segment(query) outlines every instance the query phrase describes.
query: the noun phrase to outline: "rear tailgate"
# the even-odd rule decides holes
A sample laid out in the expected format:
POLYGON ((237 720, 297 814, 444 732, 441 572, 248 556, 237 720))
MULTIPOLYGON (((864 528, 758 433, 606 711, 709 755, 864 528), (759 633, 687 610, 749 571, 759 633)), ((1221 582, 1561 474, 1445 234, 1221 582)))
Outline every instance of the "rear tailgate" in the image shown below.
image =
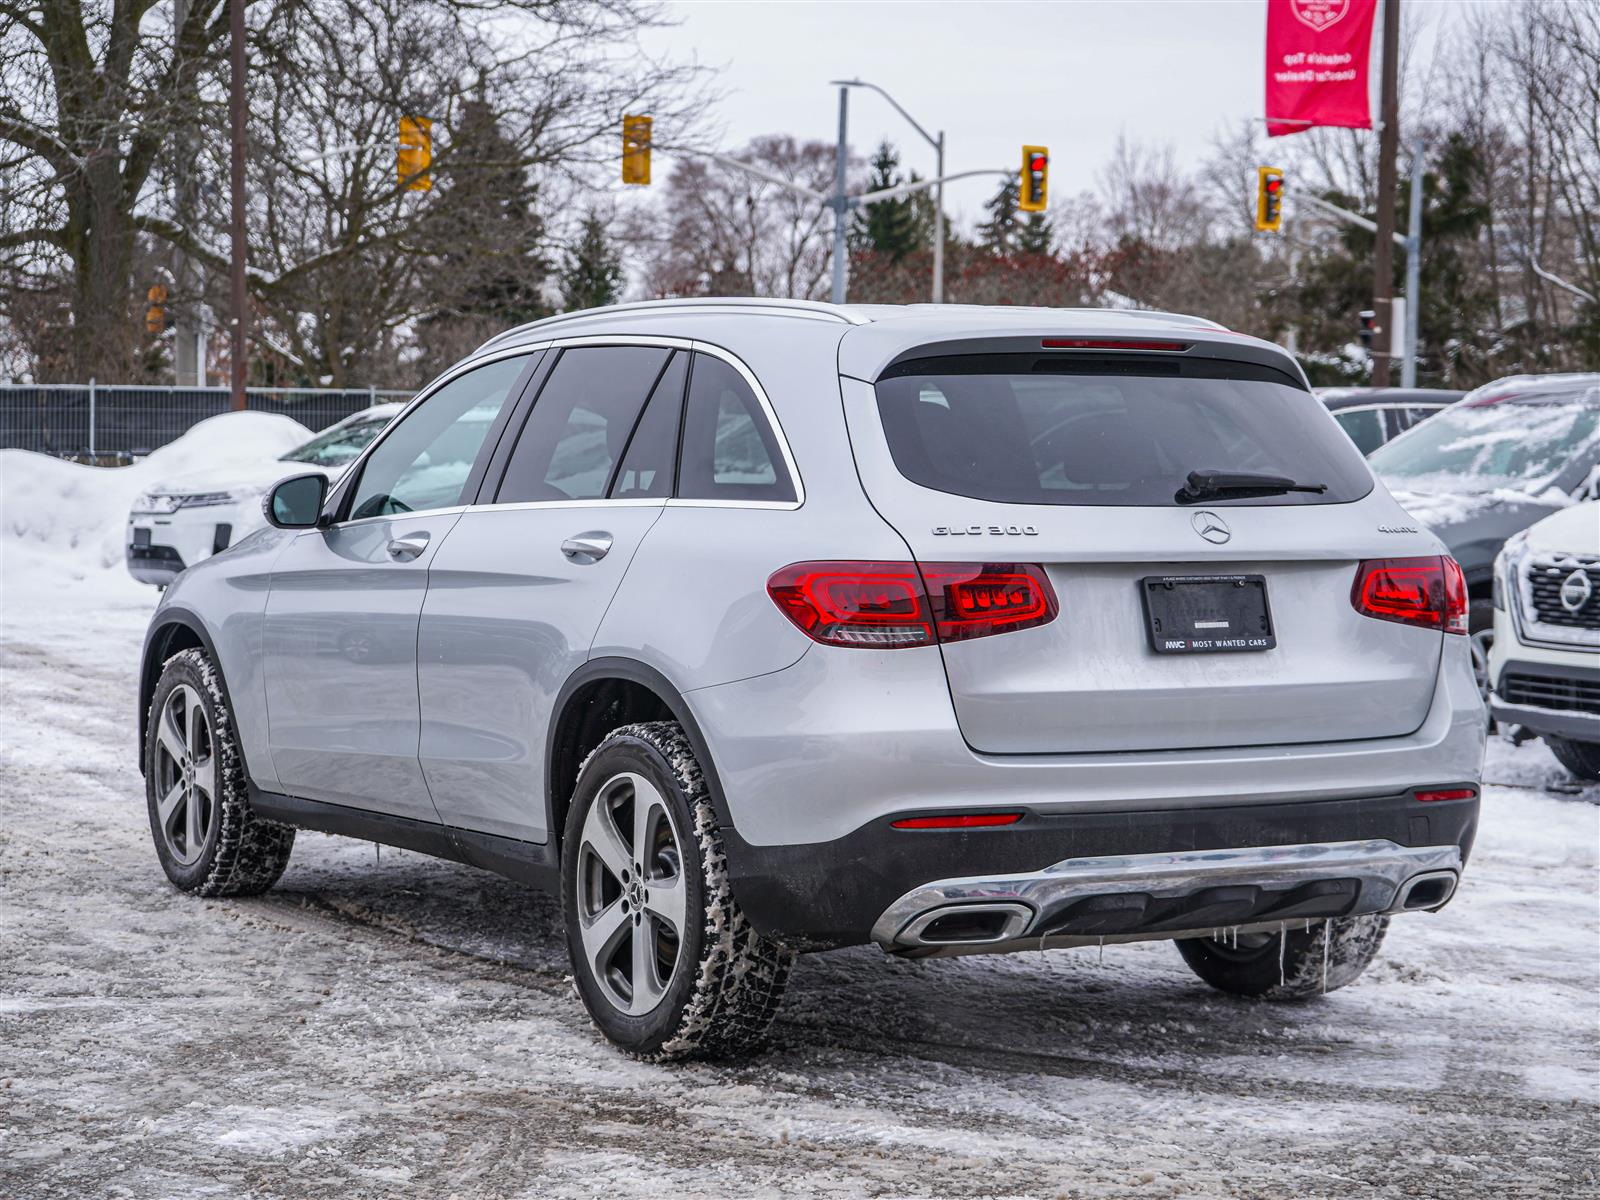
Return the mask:
MULTIPOLYGON (((1004 503, 926 487, 903 474, 890 448, 872 384, 841 380, 853 446, 866 493, 920 562, 1021 562, 1043 564, 1060 602, 1058 618, 1044 626, 942 645, 951 694, 964 737, 976 750, 993 753, 1108 752, 1292 744, 1408 735, 1423 723, 1433 694, 1443 633, 1361 615, 1351 604, 1351 590, 1360 560, 1437 552, 1427 535, 1387 534, 1377 528, 1396 508, 1384 493, 1338 503, 1141 504, 1004 503), (1158 653, 1144 594, 1148 581, 1222 576, 1218 586, 1265 593, 1271 634, 1238 628, 1251 603, 1202 590, 1225 607, 1204 622, 1224 642, 1276 642, 1269 648, 1200 653, 1158 653)), ((982 425, 965 427, 964 438, 984 440, 982 425)), ((1329 417, 1317 410, 1332 434, 1348 446, 1329 417)), ((1039 465, 1018 464, 1024 476, 1039 465)))

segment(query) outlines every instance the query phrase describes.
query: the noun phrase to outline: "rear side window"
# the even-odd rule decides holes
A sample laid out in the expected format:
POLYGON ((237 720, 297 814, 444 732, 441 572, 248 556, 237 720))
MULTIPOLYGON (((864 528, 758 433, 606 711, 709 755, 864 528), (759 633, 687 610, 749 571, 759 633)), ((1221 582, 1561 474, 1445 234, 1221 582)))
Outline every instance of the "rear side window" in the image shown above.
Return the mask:
POLYGON ((667 366, 671 350, 656 347, 610 346, 564 349, 541 390, 517 440, 495 499, 498 503, 598 499, 604 497, 646 400, 667 366))
POLYGON ((1205 506, 1340 503, 1366 496, 1374 484, 1360 453, 1326 413, 1320 401, 1285 374, 1252 364, 1197 360, 986 355, 933 358, 895 364, 875 386, 881 419, 897 469, 907 478, 933 490, 1004 503, 1119 506, 1176 506, 1190 471, 1268 474, 1326 486, 1326 492, 1208 497, 1205 506))
POLYGON ((723 360, 703 353, 695 353, 685 413, 677 495, 681 498, 774 501, 793 501, 796 496, 773 431, 753 390, 739 372, 723 360))
POLYGON ((689 355, 681 352, 675 355, 657 383, 643 414, 633 432, 609 493, 611 499, 667 498, 671 496, 689 355))

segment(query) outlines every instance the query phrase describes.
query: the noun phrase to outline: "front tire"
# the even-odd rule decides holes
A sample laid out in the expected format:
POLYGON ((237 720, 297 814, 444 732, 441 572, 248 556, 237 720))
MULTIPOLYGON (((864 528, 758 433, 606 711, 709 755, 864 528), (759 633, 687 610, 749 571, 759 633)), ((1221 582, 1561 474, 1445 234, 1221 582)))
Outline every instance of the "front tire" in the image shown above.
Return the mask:
POLYGON ((182 891, 203 896, 239 896, 263 893, 277 881, 289 861, 295 829, 258 819, 249 809, 244 770, 232 719, 215 666, 200 649, 188 649, 168 658, 156 687, 148 717, 144 761, 148 812, 157 856, 169 880, 182 891))
POLYGON ((1302 1000, 1351 984, 1378 955, 1389 920, 1380 914, 1320 922, 1304 929, 1286 929, 1275 934, 1219 934, 1213 937, 1177 940, 1179 953, 1196 975, 1211 986, 1229 994, 1280 1001, 1302 1000))
POLYGON ((625 725, 611 733, 583 764, 566 821, 562 846, 562 891, 568 942, 577 990, 597 1028, 620 1049, 646 1060, 725 1056, 746 1050, 762 1039, 775 1013, 795 959, 792 951, 757 934, 731 895, 722 843, 702 770, 681 727, 671 721, 625 725))
POLYGON ((1576 741, 1563 738, 1547 736, 1545 740, 1554 756, 1570 774, 1581 780, 1590 781, 1600 781, 1600 744, 1576 741))

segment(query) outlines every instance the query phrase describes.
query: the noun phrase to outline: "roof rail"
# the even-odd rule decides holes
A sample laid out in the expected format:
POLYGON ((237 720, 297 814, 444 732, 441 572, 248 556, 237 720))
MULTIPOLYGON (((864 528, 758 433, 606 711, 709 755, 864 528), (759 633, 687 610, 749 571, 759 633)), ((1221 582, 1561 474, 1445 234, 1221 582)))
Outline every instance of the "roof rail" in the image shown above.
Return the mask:
POLYGON ((568 312, 521 325, 492 337, 480 347, 480 351, 514 340, 521 340, 530 334, 541 333, 566 323, 628 313, 668 313, 685 309, 705 310, 730 310, 829 319, 851 325, 867 324, 869 318, 850 307, 817 301, 777 298, 735 297, 694 297, 690 298, 641 301, 568 312))

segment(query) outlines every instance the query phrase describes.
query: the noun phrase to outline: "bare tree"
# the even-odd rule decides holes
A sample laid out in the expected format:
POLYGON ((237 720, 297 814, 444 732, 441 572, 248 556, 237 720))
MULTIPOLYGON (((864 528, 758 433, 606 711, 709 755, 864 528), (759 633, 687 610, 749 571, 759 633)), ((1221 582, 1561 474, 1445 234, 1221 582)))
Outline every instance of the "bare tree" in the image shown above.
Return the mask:
MULTIPOLYGON (((751 295, 814 298, 824 295, 831 264, 832 214, 815 201, 790 190, 704 158, 686 157, 674 165, 659 206, 649 211, 632 238, 643 245, 647 286, 656 295, 751 295)), ((758 138, 735 156, 817 192, 831 191, 835 147, 823 142, 801 142, 784 134, 758 138)))

